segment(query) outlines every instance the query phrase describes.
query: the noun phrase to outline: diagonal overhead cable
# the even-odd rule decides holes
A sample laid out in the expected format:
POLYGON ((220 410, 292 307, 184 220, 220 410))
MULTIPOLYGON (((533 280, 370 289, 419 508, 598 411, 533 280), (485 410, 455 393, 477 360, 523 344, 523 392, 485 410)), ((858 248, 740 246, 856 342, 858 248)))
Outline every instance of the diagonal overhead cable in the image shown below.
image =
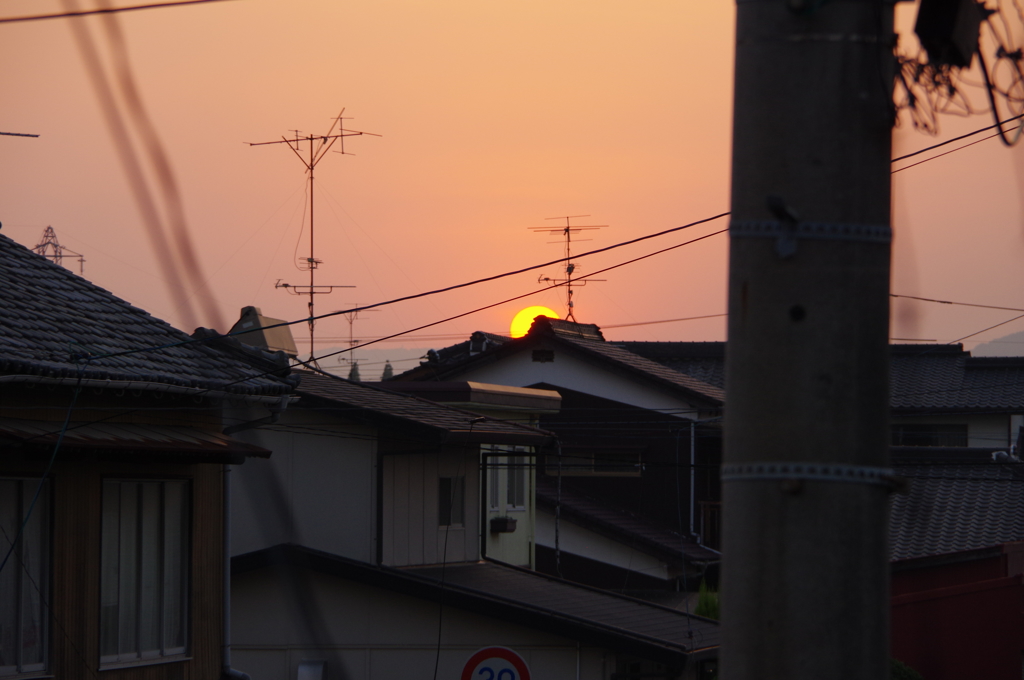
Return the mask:
POLYGON ((87 10, 69 9, 63 12, 0 18, 0 23, 11 23, 63 18, 68 18, 95 15, 111 14, 123 12, 149 9, 220 2, 225 0, 173 0, 168 2, 151 3, 118 7, 108 7, 97 9, 87 10))

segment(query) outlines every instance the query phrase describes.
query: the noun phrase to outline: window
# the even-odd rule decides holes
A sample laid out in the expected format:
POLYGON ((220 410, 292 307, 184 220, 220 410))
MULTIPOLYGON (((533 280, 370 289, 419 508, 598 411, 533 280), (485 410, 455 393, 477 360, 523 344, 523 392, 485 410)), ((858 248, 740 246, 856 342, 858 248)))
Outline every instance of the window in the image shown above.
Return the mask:
POLYGON ((189 543, 190 531, 188 483, 183 481, 145 481, 105 480, 103 486, 101 540, 100 630, 101 664, 156 659, 185 653, 187 636, 189 543))
POLYGON ((964 424, 896 424, 891 426, 892 436, 892 445, 899 446, 927 446, 966 447, 968 443, 968 426, 964 424))
POLYGON ((527 484, 526 475, 527 472, 526 457, 520 456, 508 457, 507 476, 507 490, 506 501, 508 509, 523 509, 526 505, 526 488, 527 484))
POLYGON ((465 501, 464 477, 440 477, 439 482, 439 526, 463 525, 465 517, 464 511, 465 501))
POLYGON ((39 479, 0 479, 0 562, 17 541, 0 575, 0 676, 46 671, 48 650, 48 613, 45 608, 48 597, 50 574, 50 515, 49 484, 45 481, 40 488, 39 479), (38 488, 39 495, 28 521, 18 538, 18 533, 38 488))
POLYGON ((490 510, 495 511, 500 510, 500 469, 502 458, 489 458, 486 463, 489 467, 488 476, 488 502, 490 510))

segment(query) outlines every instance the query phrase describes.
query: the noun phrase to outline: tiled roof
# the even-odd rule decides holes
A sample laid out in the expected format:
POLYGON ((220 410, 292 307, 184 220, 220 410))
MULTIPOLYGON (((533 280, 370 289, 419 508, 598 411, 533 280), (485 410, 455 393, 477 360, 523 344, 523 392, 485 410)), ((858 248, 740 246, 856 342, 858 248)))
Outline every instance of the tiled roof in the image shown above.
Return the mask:
POLYGON ((971 357, 960 345, 946 346, 895 345, 892 350, 892 408, 897 409, 965 409, 1024 410, 1024 357, 971 357))
POLYGON ((529 443, 540 444, 549 440, 551 435, 541 430, 512 422, 479 415, 410 395, 390 391, 383 388, 354 382, 335 376, 327 376, 309 371, 301 371, 297 394, 329 401, 343 405, 341 413, 355 417, 364 416, 400 420, 408 423, 460 434, 465 438, 495 443, 529 443))
MULTIPOLYGON (((720 553, 683 538, 677 533, 654 525, 642 518, 593 499, 563 483, 560 499, 562 516, 587 528, 672 563, 679 563, 681 554, 689 561, 705 562, 720 560, 720 553)), ((552 509, 558 504, 559 498, 555 481, 538 477, 536 491, 538 506, 552 509)))
MULTIPOLYGON (((896 344, 891 346, 891 407, 897 411, 992 410, 1024 412, 1024 357, 973 357, 959 345, 896 344)), ((611 343, 695 378, 725 388, 725 343, 683 342, 618 342, 611 343)))
POLYGON ((679 372, 693 377, 720 388, 725 389, 725 366, 724 362, 725 342, 673 342, 611 341, 617 345, 634 353, 667 366, 679 372))
POLYGON ((527 570, 489 562, 450 564, 445 567, 413 567, 400 569, 364 563, 297 545, 281 545, 232 558, 232 573, 237 574, 274 565, 286 564, 314 570, 357 582, 437 602, 501 621, 506 621, 588 644, 681 667, 687 663, 687 659, 716 658, 720 636, 718 622, 626 596, 573 583, 527 570))
MULTIPOLYGON (((446 566, 443 575, 446 586, 512 601, 522 606, 549 613, 552 618, 563 617, 569 620, 586 622, 636 638, 646 639, 666 647, 687 651, 711 648, 719 645, 719 627, 717 622, 618 594, 573 583, 527 570, 489 562, 446 566)), ((419 567, 402 570, 421 577, 441 581, 442 567, 419 567)))
POLYGON ((1024 463, 993 463, 990 454, 984 453, 976 456, 964 455, 949 457, 943 461, 931 460, 917 464, 896 465, 897 474, 907 479, 909 486, 907 494, 894 494, 891 501, 890 531, 891 560, 901 560, 964 551, 992 546, 1007 542, 1024 540, 1024 463))
POLYGON ((680 390, 713 406, 720 406, 725 395, 721 387, 707 383, 632 352, 617 344, 606 342, 598 326, 538 317, 527 336, 515 340, 478 332, 473 334, 471 340, 434 352, 431 360, 393 378, 397 380, 440 380, 451 379, 473 363, 486 361, 524 349, 542 338, 555 341, 613 367, 645 380, 654 382, 674 390, 680 390), (486 339, 486 343, 478 341, 486 339))
POLYGON ((0 234, 0 374, 78 379, 80 366, 83 380, 135 381, 250 395, 275 395, 289 392, 292 386, 283 379, 267 374, 222 348, 204 341, 156 350, 150 348, 190 340, 186 334, 0 234), (138 349, 147 351, 113 357, 103 355, 138 349), (75 357, 95 357, 76 364, 75 357))

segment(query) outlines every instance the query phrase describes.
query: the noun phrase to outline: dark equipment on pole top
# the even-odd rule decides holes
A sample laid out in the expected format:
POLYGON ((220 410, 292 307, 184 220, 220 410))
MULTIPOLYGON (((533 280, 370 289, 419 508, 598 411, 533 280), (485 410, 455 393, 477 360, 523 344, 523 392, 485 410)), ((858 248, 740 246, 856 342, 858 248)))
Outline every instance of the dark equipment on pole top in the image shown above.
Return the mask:
POLYGON ((906 111, 914 128, 932 135, 938 135, 940 114, 968 116, 984 112, 972 99, 964 85, 976 85, 964 79, 963 73, 977 62, 987 103, 987 112, 992 116, 997 135, 1005 145, 1012 146, 1020 140, 1024 129, 1020 122, 1024 117, 1024 16, 1018 0, 920 0, 915 30, 921 50, 909 41, 906 48, 897 42, 895 53, 897 64, 894 95, 897 113, 906 111))
POLYGON ((33 248, 33 252, 43 256, 57 264, 62 266, 62 260, 65 255, 77 257, 80 265, 80 275, 84 275, 84 265, 85 259, 83 255, 61 245, 58 240, 55 231, 52 226, 47 226, 43 233, 41 241, 33 248))
POLYGON ((980 27, 984 16, 989 12, 980 4, 974 0, 921 0, 914 30, 927 53, 930 62, 937 65, 945 65, 963 68, 969 67, 978 48, 980 27))

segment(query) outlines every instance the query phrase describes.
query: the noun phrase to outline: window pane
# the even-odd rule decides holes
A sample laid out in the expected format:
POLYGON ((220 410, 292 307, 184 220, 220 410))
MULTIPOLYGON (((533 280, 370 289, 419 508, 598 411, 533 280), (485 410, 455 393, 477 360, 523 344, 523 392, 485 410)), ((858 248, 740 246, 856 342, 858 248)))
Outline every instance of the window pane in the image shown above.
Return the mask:
POLYGON ((507 506, 511 507, 520 508, 525 506, 525 474, 526 470, 525 465, 525 457, 519 456, 509 457, 508 472, 507 506))
POLYGON ((119 537, 120 515, 120 482, 104 481, 103 486, 101 540, 100 626, 100 657, 116 657, 118 650, 119 537))
POLYGON ((101 548, 101 587, 100 640, 101 662, 106 663, 184 653, 187 636, 187 616, 189 540, 189 495, 187 482, 139 481, 104 481, 101 548))
POLYGON ((439 516, 439 526, 449 526, 452 522, 452 510, 451 506, 452 498, 452 478, 446 477, 439 478, 438 494, 439 516))
POLYGON ((161 622, 161 591, 163 554, 161 483, 141 483, 140 530, 140 561, 139 642, 141 654, 149 656, 159 655, 161 644, 160 626, 161 622))
POLYGON ((119 637, 119 653, 122 657, 131 656, 138 651, 138 564, 139 560, 138 539, 138 505, 139 483, 121 482, 119 536, 119 582, 118 599, 119 637))
POLYGON ((44 483, 40 489, 38 481, 22 482, 23 492, 22 514, 27 514, 35 493, 39 488, 39 495, 22 535, 20 550, 16 550, 5 569, 21 569, 21 590, 22 594, 21 613, 21 667, 43 664, 45 660, 46 630, 46 616, 42 605, 47 582, 44 578, 44 567, 47 562, 47 529, 49 525, 49 500, 48 485, 44 483), (20 553, 20 560, 15 562, 20 553))
POLYGON ((458 525, 464 525, 464 519, 465 496, 464 489, 464 477, 454 478, 452 498, 451 519, 451 524, 458 525))
POLYGON ((500 469, 503 459, 497 457, 487 458, 490 466, 489 475, 489 507, 493 510, 499 509, 500 505, 500 469))
MULTIPOLYGON (((5 568, 0 573, 0 667, 6 673, 16 672, 17 659, 16 652, 18 644, 17 623, 17 598, 18 570, 5 568)), ((20 482, 16 480, 0 480, 0 561, 6 555, 16 535, 18 526, 21 520, 19 516, 20 500, 20 482)), ((9 562, 17 559, 16 555, 12 553, 9 562)))
POLYGON ((188 519, 186 486, 185 482, 169 482, 165 484, 164 550, 164 649, 184 649, 186 632, 185 628, 187 605, 185 601, 187 570, 189 552, 187 542, 188 533, 187 523, 188 519))

